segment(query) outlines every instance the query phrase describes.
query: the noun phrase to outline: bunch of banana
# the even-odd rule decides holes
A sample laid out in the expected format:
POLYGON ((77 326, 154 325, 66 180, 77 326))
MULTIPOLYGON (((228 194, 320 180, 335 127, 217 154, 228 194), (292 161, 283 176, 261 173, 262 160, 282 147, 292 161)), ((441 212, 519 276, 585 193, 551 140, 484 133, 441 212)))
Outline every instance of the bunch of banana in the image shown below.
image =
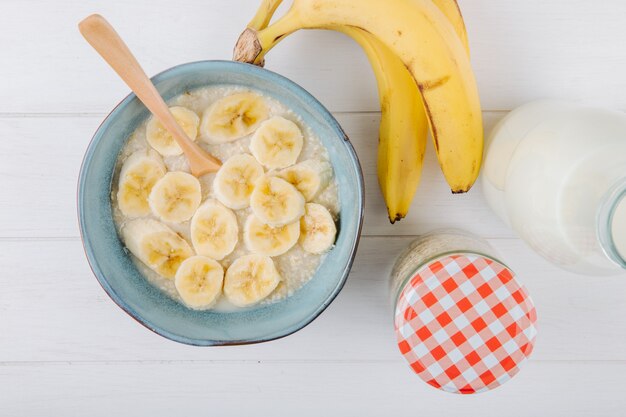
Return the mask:
POLYGON ((256 14, 240 37, 235 49, 234 60, 262 65, 266 53, 289 34, 300 29, 326 29, 339 31, 351 37, 364 49, 377 79, 381 111, 378 156, 378 178, 392 224, 406 215, 419 183, 429 124, 441 167, 453 193, 467 192, 478 176, 482 157, 483 131, 479 99, 469 59, 467 37, 461 13, 455 0, 296 0, 285 16, 269 27, 273 14, 283 0, 263 0, 256 14))

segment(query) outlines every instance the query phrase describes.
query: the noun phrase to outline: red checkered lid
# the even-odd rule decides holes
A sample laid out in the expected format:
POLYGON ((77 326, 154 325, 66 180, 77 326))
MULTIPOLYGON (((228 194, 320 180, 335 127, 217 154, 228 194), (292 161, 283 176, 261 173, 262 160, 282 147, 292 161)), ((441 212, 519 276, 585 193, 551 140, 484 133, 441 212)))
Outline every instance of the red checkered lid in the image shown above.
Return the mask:
POLYGON ((527 291, 516 279, 512 271, 497 261, 478 255, 468 254, 445 256, 429 263, 419 269, 400 292, 395 312, 395 325, 399 349, 415 372, 428 384, 448 392, 466 394, 477 393, 493 389, 513 377, 532 352, 536 335, 536 311, 527 291))

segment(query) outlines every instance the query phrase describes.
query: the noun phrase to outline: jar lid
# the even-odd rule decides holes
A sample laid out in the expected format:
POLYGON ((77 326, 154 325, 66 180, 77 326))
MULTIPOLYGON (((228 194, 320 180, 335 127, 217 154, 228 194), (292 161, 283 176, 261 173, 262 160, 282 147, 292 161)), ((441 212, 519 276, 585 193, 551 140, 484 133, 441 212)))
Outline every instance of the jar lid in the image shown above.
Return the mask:
POLYGON ((448 392, 464 394, 478 393, 495 388, 513 377, 532 352, 536 335, 536 310, 526 289, 517 281, 513 272, 502 264, 492 259, 473 254, 457 254, 437 259, 421 267, 405 286, 399 296, 395 312, 395 326, 399 349, 419 377, 430 385, 448 392))

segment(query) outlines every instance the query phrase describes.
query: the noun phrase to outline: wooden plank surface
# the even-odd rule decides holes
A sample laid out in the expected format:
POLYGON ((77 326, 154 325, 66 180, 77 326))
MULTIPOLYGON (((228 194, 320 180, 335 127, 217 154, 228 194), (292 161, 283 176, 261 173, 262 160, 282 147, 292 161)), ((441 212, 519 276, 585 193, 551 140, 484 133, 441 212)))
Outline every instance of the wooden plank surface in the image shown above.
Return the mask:
MULTIPOLYGON (((0 174, 6 179, 3 185, 6 192, 0 194, 0 203, 6 215, 0 217, 0 237, 78 237, 75 202, 77 178, 82 157, 89 142, 104 116, 45 116, 23 117, 10 116, 0 117, 0 130, 4 137, 21 139, 0 141, 0 174), (30 169, 31 166, 45 166, 46 170, 30 169)), ((491 212, 483 201, 480 182, 466 195, 452 195, 440 171, 432 148, 428 150, 422 181, 409 216, 399 224, 392 226, 387 219, 385 205, 379 190, 376 172, 376 161, 379 113, 342 113, 337 115, 338 120, 346 131, 355 147, 363 168, 366 186, 366 201, 364 235, 412 235, 443 227, 462 227, 486 237, 511 237, 515 236, 491 212)), ((484 118, 489 129, 504 113, 487 113, 484 118)))
MULTIPOLYGON (((45 113, 80 112, 108 112, 125 93, 126 88, 81 38, 76 27, 77 22, 88 14, 97 11, 108 17, 138 55, 150 75, 180 63, 206 59, 230 59, 235 41, 256 8, 258 0, 180 0, 175 3, 167 0, 106 0, 88 1, 2 0, 0 54, 2 58, 0 97, 11 97, 0 102, 0 112, 45 113)), ((556 97, 596 101, 608 106, 626 109, 626 96, 622 93, 626 87, 626 44, 621 41, 626 13, 626 2, 615 0, 596 2, 556 0, 460 0, 470 36, 473 62, 485 110, 507 110, 526 101, 542 97, 556 97)), ((285 75, 308 89, 333 111, 375 111, 379 110, 373 76, 364 56, 353 43, 342 35, 333 33, 310 32, 294 34, 268 56, 268 68, 285 75)))
POLYGON ((65 417, 135 415, 157 417, 194 415, 199 412, 227 417, 256 415, 317 417, 321 415, 344 416, 441 416, 524 417, 528 416, 575 417, 621 415, 626 405, 622 380, 626 367, 625 363, 583 362, 531 362, 518 377, 493 392, 472 396, 451 395, 437 391, 420 382, 402 362, 307 362, 203 362, 95 363, 33 363, 0 365, 0 383, 4 388, 0 396, 0 414, 8 416, 39 415, 61 415, 65 417))
MULTIPOLYGON (((362 361, 401 360, 394 342, 391 308, 388 297, 388 274, 397 254, 411 241, 412 237, 363 237, 354 267, 344 289, 325 313, 306 328, 290 337, 266 344, 217 349, 188 347, 164 339, 145 329, 116 307, 99 286, 85 261, 80 241, 76 239, 0 241, 0 264, 4 267, 0 278, 0 288, 11 288, 0 292, 0 332, 3 342, 0 352, 0 361, 74 361, 215 360, 358 360, 362 361)), ((593 279, 563 272, 545 262, 518 240, 497 239, 490 241, 502 258, 508 262, 527 286, 538 307, 540 332, 533 360, 623 360, 626 347, 626 276, 593 279)))

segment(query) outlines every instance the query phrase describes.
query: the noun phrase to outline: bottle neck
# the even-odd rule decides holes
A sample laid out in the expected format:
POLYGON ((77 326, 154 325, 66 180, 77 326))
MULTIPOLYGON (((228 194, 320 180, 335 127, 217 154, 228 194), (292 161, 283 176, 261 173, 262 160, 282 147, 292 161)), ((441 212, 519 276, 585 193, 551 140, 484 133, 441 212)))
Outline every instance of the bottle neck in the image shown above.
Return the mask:
POLYGON ((600 244, 604 252, 608 258, 621 268, 626 269, 626 178, 623 178, 615 183, 604 196, 597 213, 597 233, 600 244))

